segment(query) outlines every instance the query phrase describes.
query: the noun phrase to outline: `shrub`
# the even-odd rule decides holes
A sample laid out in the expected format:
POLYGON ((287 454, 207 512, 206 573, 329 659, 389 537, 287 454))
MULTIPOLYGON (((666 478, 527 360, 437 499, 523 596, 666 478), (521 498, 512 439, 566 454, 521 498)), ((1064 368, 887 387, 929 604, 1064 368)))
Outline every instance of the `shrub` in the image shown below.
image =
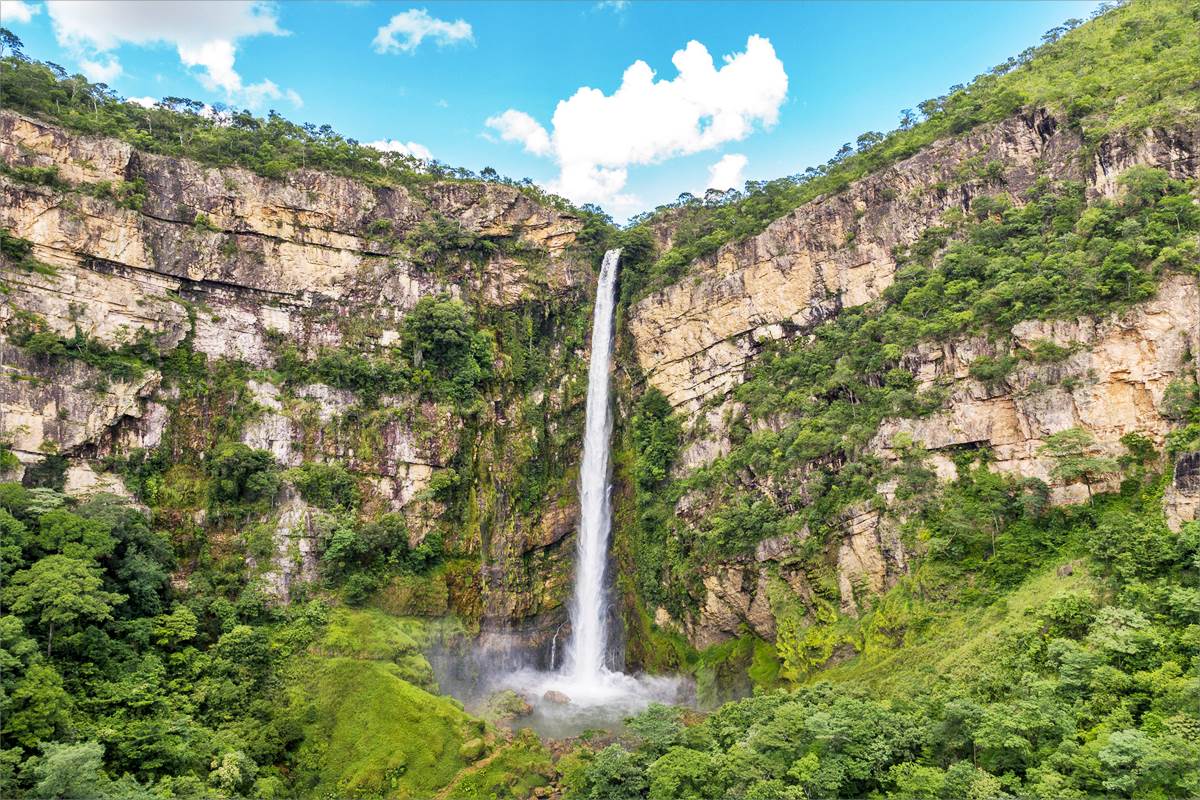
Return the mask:
POLYGON ((269 451, 253 450, 241 442, 220 446, 210 458, 207 465, 207 471, 212 480, 209 487, 209 498, 214 510, 228 509, 244 512, 256 507, 263 507, 274 497, 279 485, 279 472, 273 456, 269 451))
POLYGON ((299 467, 288 471, 285 475, 296 487, 305 501, 328 511, 347 511, 356 508, 359 502, 359 492, 355 478, 346 469, 341 462, 306 462, 299 467))

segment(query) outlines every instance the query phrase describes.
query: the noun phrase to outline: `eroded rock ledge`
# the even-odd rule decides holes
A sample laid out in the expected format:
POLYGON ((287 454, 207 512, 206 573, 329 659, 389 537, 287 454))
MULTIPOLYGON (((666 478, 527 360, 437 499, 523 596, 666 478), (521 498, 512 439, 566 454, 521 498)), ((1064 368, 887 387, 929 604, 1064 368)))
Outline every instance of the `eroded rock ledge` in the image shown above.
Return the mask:
POLYGON ((639 301, 629 315, 638 361, 650 382, 664 392, 674 406, 693 412, 708 398, 721 399, 742 381, 745 366, 761 349, 761 344, 803 331, 845 308, 871 302, 892 284, 896 266, 893 249, 911 244, 949 209, 968 209, 973 197, 1005 193, 1016 203, 1040 175, 1085 182, 1091 196, 1115 194, 1117 175, 1135 163, 1161 167, 1178 177, 1200 175, 1200 132, 1151 130, 1138 137, 1110 139, 1088 154, 1078 134, 1047 113, 1040 111, 981 128, 962 137, 935 142, 912 157, 854 183, 836 196, 814 200, 775 221, 758 235, 726 245, 689 266, 686 279, 639 301), (993 161, 1003 164, 1003 183, 989 183, 965 166, 970 158, 981 164, 993 161))

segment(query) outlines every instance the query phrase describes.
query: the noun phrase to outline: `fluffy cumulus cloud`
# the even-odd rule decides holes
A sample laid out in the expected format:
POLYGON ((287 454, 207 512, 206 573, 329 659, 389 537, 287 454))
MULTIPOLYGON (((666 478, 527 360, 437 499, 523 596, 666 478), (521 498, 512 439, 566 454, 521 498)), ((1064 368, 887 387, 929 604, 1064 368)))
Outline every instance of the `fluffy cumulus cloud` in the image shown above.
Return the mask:
POLYGON ((415 142, 402 142, 398 140, 376 140, 365 144, 380 151, 396 153, 428 161, 433 159, 432 153, 427 147, 415 142))
MULTIPOLYGON (((678 74, 671 80, 657 80, 654 71, 640 59, 625 70, 620 87, 611 95, 585 86, 557 104, 550 132, 526 113, 511 109, 488 119, 486 124, 504 140, 520 142, 529 153, 553 157, 561 170, 550 188, 579 203, 596 202, 620 209, 634 206, 637 199, 623 193, 630 166, 657 163, 667 159, 714 149, 728 142, 742 140, 757 128, 774 126, 787 93, 788 79, 782 63, 767 39, 756 35, 749 37, 745 51, 725 56, 719 68, 705 46, 693 40, 671 58, 678 74)), ((725 160, 718 177, 727 178, 737 173, 738 162, 725 160)))
POLYGON ((701 193, 710 189, 725 191, 732 188, 739 189, 745 181, 744 172, 748 159, 744 154, 725 154, 719 161, 709 166, 707 183, 702 188, 701 193))
POLYGON ((102 63, 99 59, 95 60, 84 58, 79 61, 80 69, 84 76, 94 83, 110 83, 124 72, 119 60, 112 56, 107 56, 102 63))
POLYGON ((550 155, 552 151, 550 136, 542 126, 530 115, 514 109, 510 109, 500 114, 486 119, 486 125, 496 131, 504 141, 521 143, 527 151, 540 156, 550 155))
POLYGON ((41 10, 40 6, 33 5, 22 0, 5 0, 0 6, 0 20, 5 24, 22 24, 29 23, 34 15, 38 14, 41 10))
POLYGON ((275 5, 257 0, 224 0, 220 2, 152 3, 135 0, 47 0, 46 5, 59 43, 77 54, 81 68, 88 77, 108 75, 110 80, 121 73, 121 64, 112 51, 125 44, 144 46, 163 44, 174 46, 182 64, 196 71, 196 76, 209 91, 222 91, 230 101, 258 109, 267 101, 285 98, 296 105, 300 104, 299 95, 292 90, 282 90, 269 79, 247 85, 235 67, 238 40, 259 35, 287 35, 279 26, 275 5))
POLYGON ((374 50, 379 53, 414 52, 426 38, 440 46, 473 41, 473 31, 471 25, 462 19, 451 22, 433 17, 424 9, 412 9, 394 15, 387 24, 379 28, 373 42, 374 50))

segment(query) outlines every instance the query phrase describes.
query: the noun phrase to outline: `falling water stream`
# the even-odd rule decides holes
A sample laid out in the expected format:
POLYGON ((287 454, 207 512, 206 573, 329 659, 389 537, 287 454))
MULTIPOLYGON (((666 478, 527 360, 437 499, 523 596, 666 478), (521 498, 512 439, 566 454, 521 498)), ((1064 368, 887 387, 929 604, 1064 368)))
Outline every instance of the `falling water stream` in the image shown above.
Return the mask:
POLYGON ((573 735, 589 728, 612 729, 621 725, 621 720, 653 701, 680 702, 681 681, 677 677, 631 676, 610 665, 608 619, 610 614, 607 569, 611 527, 610 468, 610 441, 612 429, 610 379, 616 282, 620 249, 606 251, 600 270, 594 309, 584 440, 579 483, 580 507, 574 594, 570 609, 571 632, 563 665, 557 672, 523 669, 506 673, 489 682, 492 689, 507 688, 518 691, 534 705, 532 715, 521 724, 530 724, 542 734, 554 737, 573 735))
POLYGON ((606 669, 608 603, 605 579, 611 523, 610 480, 610 442, 612 426, 610 407, 610 368, 614 314, 614 293, 620 249, 606 251, 602 263, 595 300, 584 439, 579 485, 581 511, 578 531, 575 588, 571 609, 572 632, 565 669, 574 687, 591 691, 604 684, 606 669))

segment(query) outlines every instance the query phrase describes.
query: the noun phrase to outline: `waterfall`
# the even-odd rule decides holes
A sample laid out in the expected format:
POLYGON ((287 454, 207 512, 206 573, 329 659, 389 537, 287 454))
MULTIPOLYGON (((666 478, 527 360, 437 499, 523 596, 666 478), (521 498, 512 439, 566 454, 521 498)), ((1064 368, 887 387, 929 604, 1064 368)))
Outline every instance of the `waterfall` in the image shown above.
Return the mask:
POLYGON ((605 577, 611 522, 610 477, 610 440, 612 425, 610 406, 610 365, 613 335, 615 282, 620 249, 606 251, 602 263, 595 300, 587 398, 584 444, 579 482, 581 509, 577 542, 577 558, 574 596, 570 610, 572 629, 565 671, 576 686, 596 686, 606 673, 607 623, 608 604, 605 577))
POLYGON ((549 672, 525 668, 509 671, 501 667, 487 685, 489 692, 499 688, 514 690, 530 700, 533 708, 527 722, 541 734, 555 739, 578 735, 589 729, 617 730, 625 718, 637 713, 653 702, 688 705, 695 700, 689 683, 676 676, 629 675, 609 667, 608 627, 609 605, 606 576, 611 525, 610 474, 610 442, 612 427, 610 408, 610 370, 614 331, 615 287, 620 249, 606 251, 602 262, 595 299, 583 450, 579 481, 580 510, 573 598, 569 607, 571 627, 561 667, 555 671, 559 650, 557 629, 551 639, 549 672))

